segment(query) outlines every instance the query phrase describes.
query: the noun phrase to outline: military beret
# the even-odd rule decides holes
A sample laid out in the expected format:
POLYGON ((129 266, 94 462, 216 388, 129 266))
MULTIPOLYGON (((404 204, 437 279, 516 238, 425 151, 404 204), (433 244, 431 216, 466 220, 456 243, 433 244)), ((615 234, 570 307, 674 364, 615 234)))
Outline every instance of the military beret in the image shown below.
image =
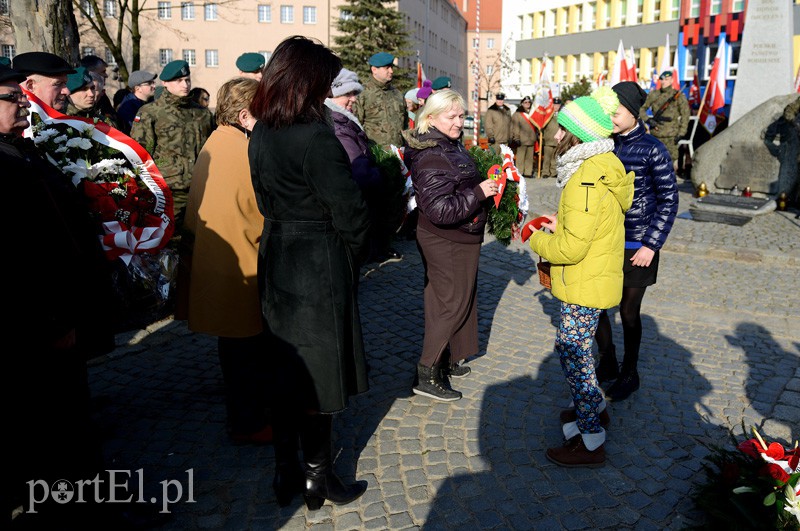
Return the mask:
POLYGON ((9 58, 4 56, 0 56, 0 65, 7 66, 11 67, 11 62, 9 58))
POLYGON ((21 73, 26 75, 35 74, 50 76, 75 73, 75 69, 66 61, 62 58, 56 55, 45 52, 28 52, 14 56, 13 63, 14 69, 21 73))
POLYGON ((659 79, 661 79, 663 80, 664 78, 669 76, 670 78, 672 75, 672 71, 668 70, 666 70, 660 74, 659 79))
POLYGON ((237 68, 241 71, 251 73, 260 71, 265 66, 265 59, 263 55, 259 53, 249 52, 243 54, 238 57, 235 63, 237 68))
POLYGON ((0 62, 0 82, 13 81, 18 83, 23 81, 27 78, 25 75, 20 73, 13 69, 7 64, 0 62))
POLYGON ((188 63, 183 60, 174 60, 165 65, 159 77, 163 81, 170 81, 182 77, 190 76, 190 71, 188 63))
POLYGON ((440 76, 433 80, 431 87, 434 90, 440 90, 451 87, 451 78, 444 76, 440 76))
POLYGON ((67 75, 67 88, 72 92, 77 91, 92 83, 92 79, 87 68, 82 66, 76 68, 75 73, 67 75))
POLYGON ((395 58, 392 54, 385 52, 380 52, 375 54, 370 57, 368 62, 370 66, 379 67, 384 67, 393 64, 395 58))
POLYGON ((496 99, 499 100, 505 100, 505 94, 501 92, 498 92, 495 96, 496 99))

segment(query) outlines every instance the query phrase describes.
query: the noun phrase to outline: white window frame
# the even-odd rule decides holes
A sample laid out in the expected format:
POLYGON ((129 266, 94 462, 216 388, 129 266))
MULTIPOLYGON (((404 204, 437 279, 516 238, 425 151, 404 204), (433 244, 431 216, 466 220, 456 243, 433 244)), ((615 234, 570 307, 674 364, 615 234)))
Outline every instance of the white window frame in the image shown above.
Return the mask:
POLYGON ((195 12, 195 6, 194 2, 181 2, 181 20, 195 20, 196 17, 195 12))
POLYGON ((82 5, 84 11, 86 12, 87 16, 92 17, 94 16, 94 9, 92 4, 87 0, 83 0, 82 5))
POLYGON ((105 57, 105 61, 107 65, 113 67, 117 65, 116 59, 110 49, 106 48, 104 53, 105 57))
POLYGON ((95 55, 95 48, 91 46, 86 46, 81 48, 81 57, 85 57, 91 55, 95 55))
POLYGON ((317 14, 315 6, 303 6, 303 24, 317 24, 317 14))
POLYGON ((215 3, 205 3, 204 6, 204 20, 209 21, 214 21, 218 20, 218 5, 215 3))
POLYGON ((271 23, 272 21, 271 4, 259 4, 257 8, 257 15, 259 23, 271 23))
POLYGON ((0 47, 0 55, 9 59, 13 59, 16 54, 16 48, 14 44, 2 44, 0 47))
POLYGON ((104 18, 117 18, 117 4, 116 0, 104 0, 103 4, 104 12, 104 18))
POLYGON ((690 5, 689 18, 698 18, 700 15, 700 7, 701 3, 700 0, 690 0, 690 5))
POLYGON ((159 65, 163 67, 164 66, 173 60, 173 49, 159 49, 159 65))
POLYGON ((205 59, 206 61, 205 66, 208 68, 219 68, 219 51, 216 49, 205 49, 205 59))
POLYGON ((493 38, 487 38, 486 44, 486 48, 489 49, 494 49, 495 41, 495 39, 493 38))
POLYGON ((0 15, 9 15, 10 13, 10 0, 0 0, 0 15))
POLYGON ((170 1, 159 1, 157 6, 158 20, 171 20, 171 11, 172 7, 170 1))
POLYGON ((197 66, 196 51, 195 49, 182 49, 182 56, 183 60, 187 62, 191 68, 197 66))
POLYGON ((280 24, 294 24, 294 14, 293 5, 280 5, 280 24))

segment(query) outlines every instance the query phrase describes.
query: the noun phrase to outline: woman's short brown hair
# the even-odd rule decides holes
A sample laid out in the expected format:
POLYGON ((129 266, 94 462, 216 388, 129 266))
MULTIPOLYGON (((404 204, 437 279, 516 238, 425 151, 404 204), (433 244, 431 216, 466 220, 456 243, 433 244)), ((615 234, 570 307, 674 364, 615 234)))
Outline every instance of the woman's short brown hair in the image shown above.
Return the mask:
POLYGON ((564 130, 565 134, 561 141, 558 144, 555 151, 555 156, 561 156, 565 154, 568 150, 577 145, 583 142, 576 136, 561 126, 558 127, 564 130))
POLYGON ((239 123, 238 118, 239 112, 243 109, 249 109, 259 84, 256 80, 248 78, 234 78, 222 85, 217 94, 216 121, 217 125, 234 125, 239 123))

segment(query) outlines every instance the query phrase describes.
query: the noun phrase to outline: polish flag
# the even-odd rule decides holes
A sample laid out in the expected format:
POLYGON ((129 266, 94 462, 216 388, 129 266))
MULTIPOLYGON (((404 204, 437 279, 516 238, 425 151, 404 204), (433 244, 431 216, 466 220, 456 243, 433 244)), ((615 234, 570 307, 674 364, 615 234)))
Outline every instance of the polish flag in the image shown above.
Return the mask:
POLYGON ((701 102, 700 91, 700 85, 698 76, 696 68, 689 93, 689 104, 693 106, 699 106, 701 102))
POLYGON ((798 70, 796 75, 795 84, 794 83, 796 93, 800 93, 800 66, 798 66, 798 70))
POLYGON ((427 78, 424 73, 421 62, 417 61, 417 82, 416 87, 420 89, 423 85, 423 83, 427 78))
MULTIPOLYGON (((672 74, 672 85, 676 90, 680 90, 680 80, 678 75, 677 62, 678 51, 676 46, 673 60, 673 64, 670 64, 670 44, 669 35, 667 32, 666 36, 665 49, 659 71, 656 75, 660 76, 664 72, 669 70, 672 74)), ((660 78, 657 82, 657 88, 661 88, 660 78)))
POLYGON ((636 70, 635 54, 632 46, 625 56, 625 60, 627 72, 627 81, 637 82, 638 76, 636 70))
POLYGON ((727 56, 725 40, 720 39, 720 43, 714 60, 704 98, 704 104, 700 114, 700 121, 712 135, 717 126, 716 115, 717 111, 724 107, 725 103, 726 76, 727 66, 726 60, 727 56))
POLYGON ((540 72, 539 81, 534 99, 533 106, 530 118, 540 129, 543 129, 554 113, 554 107, 552 91, 552 63, 546 55, 542 62, 540 72))
POLYGON ((620 39, 613 67, 610 78, 610 84, 613 86, 622 81, 626 81, 628 73, 626 57, 625 56, 625 51, 622 40, 620 39))

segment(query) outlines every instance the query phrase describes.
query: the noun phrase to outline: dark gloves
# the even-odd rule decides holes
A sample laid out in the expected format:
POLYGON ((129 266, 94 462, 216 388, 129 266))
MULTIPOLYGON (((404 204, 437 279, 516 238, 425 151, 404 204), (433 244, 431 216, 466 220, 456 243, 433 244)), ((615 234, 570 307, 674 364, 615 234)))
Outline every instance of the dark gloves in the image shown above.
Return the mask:
POLYGON ((495 138, 493 137, 489 137, 488 142, 490 144, 495 144, 495 138))
POLYGON ((520 140, 512 139, 509 143, 509 147, 513 149, 517 148, 521 146, 521 142, 520 140))

